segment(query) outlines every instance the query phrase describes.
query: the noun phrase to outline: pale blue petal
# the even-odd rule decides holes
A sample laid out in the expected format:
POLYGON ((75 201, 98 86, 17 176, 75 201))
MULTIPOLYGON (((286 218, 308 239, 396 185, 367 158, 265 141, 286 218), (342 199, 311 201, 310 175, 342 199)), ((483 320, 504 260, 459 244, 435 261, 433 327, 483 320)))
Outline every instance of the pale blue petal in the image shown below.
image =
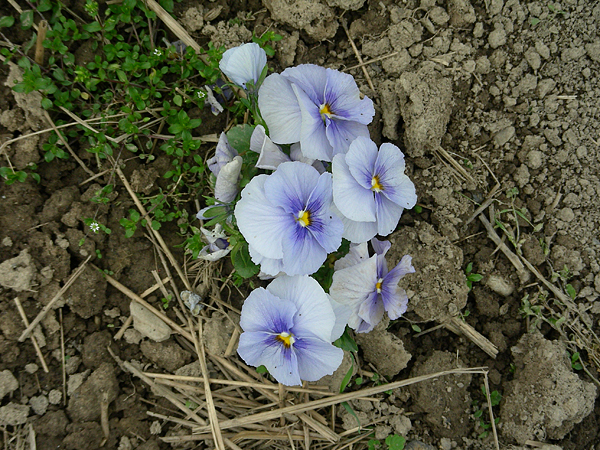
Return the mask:
POLYGON ((221 133, 220 137, 215 150, 215 155, 207 160, 207 165, 213 174, 217 176, 223 166, 233 160, 234 157, 238 155, 238 153, 234 148, 229 145, 228 140, 225 133, 221 133))
POLYGON ((345 160, 345 155, 336 155, 333 161, 332 167, 333 179, 333 200, 336 207, 345 217, 353 221, 366 222, 375 222, 376 218, 376 206, 374 196, 372 191, 361 186, 352 175, 345 160))
POLYGON ((300 140, 302 153, 307 157, 317 160, 327 161, 331 161, 333 154, 333 149, 327 137, 325 124, 320 114, 318 106, 313 103, 306 93, 294 85, 293 87, 298 99, 302 115, 302 123, 300 133, 300 140))
POLYGON ((321 174, 325 173, 326 169, 324 165, 321 161, 306 157, 302 152, 300 143, 295 143, 290 146, 290 159, 293 161, 298 161, 313 166, 321 174))
POLYGON ((351 242, 356 244, 368 241, 376 235, 378 229, 377 222, 363 222, 353 221, 340 214, 339 216, 341 219, 344 227, 344 231, 342 235, 343 238, 351 242))
POLYGON ((283 267, 283 259, 274 259, 265 257, 258 252, 256 250, 252 245, 249 245, 249 252, 252 260, 255 264, 260 265, 261 271, 266 275, 270 277, 275 277, 282 271, 283 267))
POLYGON ((224 54, 219 64, 220 70, 237 85, 246 88, 246 83, 250 81, 256 84, 260 77, 261 73, 266 65, 267 59, 265 51, 256 43, 249 43, 227 50, 224 54))
POLYGON ((360 92, 353 77, 350 75, 331 69, 327 69, 327 82, 325 90, 325 100, 330 106, 332 113, 345 119, 358 122, 365 125, 371 123, 375 113, 373 102, 367 97, 360 99, 360 92))
POLYGON ((335 271, 343 269, 365 261, 369 258, 367 242, 363 240, 363 242, 356 244, 351 244, 350 246, 349 253, 335 262, 334 267, 335 271))
POLYGON ((351 143, 358 137, 369 138, 369 131, 367 126, 356 122, 341 120, 334 118, 326 118, 326 136, 333 149, 332 157, 339 153, 346 153, 348 150, 351 143))
POLYGON ((382 236, 386 236, 393 232, 397 226, 404 208, 398 205, 379 193, 375 195, 375 199, 377 206, 377 216, 378 234, 382 236))
POLYGON ((238 349, 238 353, 248 365, 257 366, 264 365, 272 376, 279 382, 289 386, 300 385, 301 381, 298 369, 298 363, 297 358, 294 352, 291 348, 287 349, 278 341, 276 340, 274 335, 269 335, 265 333, 255 332, 243 332, 240 337, 238 349))
POLYGON ((286 69, 282 72, 282 76, 285 77, 304 91, 314 104, 318 106, 324 103, 324 97, 327 81, 327 70, 323 67, 311 64, 305 64, 286 69))
POLYGON ((391 248, 391 244, 389 241, 385 240, 380 240, 376 238, 371 239, 371 244, 376 254, 381 255, 385 255, 390 248, 391 248))
POLYGON ((299 212, 304 210, 314 188, 317 184, 320 176, 317 170, 306 164, 299 162, 287 162, 280 165, 277 169, 265 182, 264 187, 266 196, 272 204, 277 205, 284 209, 288 213, 297 217, 299 212))
POLYGON ((307 203, 306 210, 310 212, 311 223, 307 228, 313 236, 325 250, 329 253, 336 251, 341 244, 343 229, 343 224, 341 220, 331 212, 332 198, 332 179, 330 173, 325 173, 320 176, 317 184, 313 190, 307 203))
POLYGON ((378 151, 377 146, 373 141, 368 138, 362 137, 358 137, 351 143, 345 158, 347 164, 352 175, 361 186, 366 189, 371 190, 372 184, 372 180, 374 173, 374 169, 378 156, 378 151))
POLYGON ((273 205, 265 195, 264 185, 268 175, 258 175, 252 179, 248 185, 243 189, 241 197, 236 206, 235 213, 238 228, 248 243, 254 247, 256 251, 265 257, 275 259, 283 259, 282 237, 289 222, 289 215, 281 208, 273 205))
POLYGON ((351 306, 355 306, 364 302, 374 290, 377 282, 377 264, 376 255, 363 262, 354 265, 344 269, 336 271, 333 275, 332 284, 330 288, 330 296, 337 302, 351 306))
POLYGON ((235 156, 232 161, 223 166, 216 177, 215 190, 215 198, 224 203, 229 203, 234 201, 239 191, 239 180, 243 161, 241 156, 235 156))
POLYGON ((373 291, 365 301, 360 305, 358 313, 359 317, 365 322, 355 330, 360 333, 370 332, 382 319, 384 312, 384 305, 376 291, 373 291))
POLYGON ((261 114, 268 127, 270 137, 274 142, 282 144, 290 144, 300 141, 300 133, 302 122, 302 116, 298 100, 288 80, 279 74, 270 74, 264 81, 259 90, 258 98, 258 102, 261 114))
POLYGON ((266 135, 264 127, 262 125, 258 125, 252 133, 249 150, 259 153, 259 157, 255 167, 260 169, 271 170, 275 170, 281 163, 290 161, 290 157, 285 154, 278 145, 277 145, 266 135))
POLYGON ((200 251, 198 255, 198 259, 201 259, 212 262, 217 261, 228 255, 231 251, 231 247, 224 249, 213 249, 209 244, 200 251))
POLYGON ((381 296, 382 297, 385 310, 388 314, 391 320, 395 320, 402 316, 406 312, 408 303, 408 298, 404 289, 398 288, 397 286, 393 289, 390 288, 382 289, 381 296))
POLYGON ((413 208, 417 201, 415 186, 409 178, 404 172, 405 167, 404 156, 398 147, 392 144, 384 143, 380 148, 378 157, 374 167, 374 174, 379 175, 379 180, 383 187, 382 193, 390 200, 406 209, 413 208))
POLYGON ((277 334, 290 331, 294 323, 294 316, 298 309, 294 303, 287 299, 278 297, 268 290, 263 288, 254 289, 243 303, 240 321, 240 325, 245 332, 267 332, 277 334))
POLYGON ((315 273, 324 262, 327 256, 327 252, 311 234, 310 234, 307 229, 295 223, 296 227, 288 227, 283 238, 283 260, 284 264, 283 271, 289 275, 303 275, 315 273))
POLYGON ((334 346, 328 341, 324 341, 315 337, 303 336, 296 340, 294 347, 297 356, 298 368, 301 379, 308 381, 317 381, 327 375, 332 375, 340 365, 343 359, 343 350, 334 346))
POLYGON ((277 297, 292 302, 298 310, 293 319, 294 325, 292 329, 294 336, 302 336, 307 334, 311 334, 323 340, 327 341, 331 338, 331 333, 336 321, 336 317, 327 295, 317 281, 310 277, 306 276, 280 276, 268 285, 267 290, 277 297))
POLYGON ((328 296, 336 318, 335 324, 332 330, 331 335, 330 342, 334 342, 341 337, 344 331, 349 319, 352 314, 353 310, 349 305, 345 305, 340 303, 336 301, 330 296, 328 296))

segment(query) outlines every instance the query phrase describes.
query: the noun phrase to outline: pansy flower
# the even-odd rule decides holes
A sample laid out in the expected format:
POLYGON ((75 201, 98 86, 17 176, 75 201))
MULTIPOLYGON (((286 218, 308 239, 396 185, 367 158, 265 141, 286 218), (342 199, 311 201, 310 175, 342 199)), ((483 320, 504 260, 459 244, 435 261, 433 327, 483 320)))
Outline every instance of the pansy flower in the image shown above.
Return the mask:
POLYGON ((234 148, 230 146, 227 137, 225 133, 221 133, 215 152, 215 156, 207 160, 207 165, 216 178, 215 185, 215 198, 219 201, 225 204, 230 203, 235 199, 239 190, 239 180, 243 161, 234 148))
POLYGON ((344 238, 356 243, 364 242, 378 234, 384 236, 390 234, 396 227, 404 209, 414 207, 417 200, 415 186, 404 172, 405 167, 404 156, 398 147, 389 143, 382 144, 379 150, 374 142, 367 138, 360 137, 351 143, 348 153, 335 156, 332 163, 334 204, 344 223, 344 238))
POLYGON ((340 246, 343 227, 341 220, 332 213, 330 209, 332 202, 332 187, 331 174, 327 173, 320 174, 315 168, 300 162, 283 162, 272 175, 259 175, 253 178, 244 189, 235 209, 235 215, 239 229, 249 245, 250 254, 254 262, 261 265, 261 270, 268 275, 276 275, 281 271, 289 275, 301 275, 315 273, 326 259, 328 253, 335 251, 340 246))
POLYGON ((284 70, 281 74, 272 74, 265 79, 259 91, 258 101, 261 113, 269 129, 271 138, 275 142, 281 144, 291 144, 299 141, 304 156, 323 161, 331 161, 336 154, 346 152, 351 142, 359 136, 369 137, 367 125, 371 122, 375 112, 372 101, 366 97, 361 100, 359 90, 352 75, 310 64, 306 64, 284 70))
POLYGON ((393 269, 389 272, 385 256, 391 245, 388 241, 380 241, 372 238, 371 243, 375 252, 374 256, 369 257, 367 243, 353 245, 348 255, 336 262, 330 293, 333 300, 346 306, 352 310, 348 323, 350 327, 360 333, 370 332, 381 320, 385 311, 393 321, 398 318, 406 311, 408 300, 406 292, 398 286, 399 280, 409 273, 414 273, 415 269, 411 264, 412 257, 406 254, 393 269))
POLYGON ((240 46, 229 49, 224 54, 218 66, 226 76, 237 85, 246 89, 249 82, 256 86, 267 63, 267 59, 265 51, 257 43, 247 43, 240 46))
POLYGON ((336 317, 327 295, 317 281, 307 276, 281 276, 270 283, 268 287, 255 289, 244 302, 241 314, 240 325, 244 331, 240 336, 238 353, 247 364, 253 366, 264 365, 272 376, 280 383, 290 386, 301 384, 301 380, 316 381, 324 376, 333 374, 342 362, 344 352, 331 344, 332 340, 337 337, 332 335, 336 321, 336 317))
POLYGON ((199 253, 198 258, 210 261, 217 261, 230 253, 231 247, 229 243, 229 239, 220 223, 217 223, 212 231, 202 228, 201 229, 203 236, 203 238, 207 244, 199 253))

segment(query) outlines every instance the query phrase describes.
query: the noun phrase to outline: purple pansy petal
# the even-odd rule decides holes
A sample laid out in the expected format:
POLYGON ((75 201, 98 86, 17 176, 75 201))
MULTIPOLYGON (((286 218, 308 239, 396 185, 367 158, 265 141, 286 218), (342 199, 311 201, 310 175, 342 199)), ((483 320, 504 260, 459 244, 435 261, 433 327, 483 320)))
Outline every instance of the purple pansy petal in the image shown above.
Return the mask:
POLYGON ((372 186, 373 171, 378 157, 377 145, 373 141, 368 138, 362 137, 358 137, 352 142, 346 155, 345 160, 350 172, 357 182, 365 189, 370 191, 372 186))
POLYGON ((298 213, 304 209, 310 197, 312 191, 317 184, 320 176, 316 169, 306 164, 299 162, 287 162, 280 165, 277 169, 265 182, 264 187, 266 196, 272 203, 280 206, 287 212, 297 217, 298 213))
POLYGON ((311 223, 308 230, 324 249, 329 253, 336 251, 341 244, 343 229, 343 224, 340 219, 331 212, 330 207, 332 200, 332 179, 330 173, 323 173, 320 177, 308 200, 306 208, 311 214, 311 223))
POLYGON ((372 238, 374 239, 371 239, 371 244, 376 254, 381 255, 385 255, 390 248, 391 248, 391 244, 389 241, 385 240, 380 240, 376 238, 372 238))
POLYGON ((351 143, 359 137, 369 137, 369 131, 367 126, 356 122, 341 120, 334 118, 326 118, 326 132, 327 138, 333 149, 332 157, 340 153, 346 153, 348 150, 351 143))
POLYGON ((381 183, 384 188, 382 192, 386 197, 403 208, 410 209, 416 204, 417 199, 415 187, 411 180, 404 173, 404 157, 399 148, 392 144, 382 144, 376 161, 374 173, 378 175, 381 183))
POLYGON ((252 245, 249 245, 249 252, 252 260, 255 264, 260 265, 261 271, 266 275, 273 277, 278 275, 282 271, 283 267, 283 258, 277 259, 269 258, 265 257, 258 252, 252 245))
POLYGON ((270 137, 275 143, 288 144, 294 143, 300 141, 300 133, 302 122, 302 116, 298 100, 289 81, 279 74, 271 74, 264 81, 259 91, 258 100, 259 107, 263 118, 268 126, 270 137))
POLYGON ((381 193, 390 200, 400 206, 406 209, 410 209, 414 207, 417 201, 416 189, 414 183, 410 180, 408 176, 404 175, 396 186, 391 187, 386 187, 381 193))
POLYGON ((298 99, 302 115, 302 124, 300 132, 300 140, 302 152, 305 156, 316 160, 331 161, 333 154, 333 149, 327 137, 326 128, 319 111, 319 107, 312 102, 306 93, 294 85, 293 87, 298 99))
POLYGON ((245 89, 247 81, 255 83, 259 80, 262 71, 266 65, 267 59, 265 51, 256 43, 249 43, 230 49, 224 53, 219 65, 221 71, 235 83, 245 89))
POLYGON ((282 243, 283 249, 283 258, 284 264, 283 271, 289 275, 300 275, 311 274, 317 271, 324 262, 327 256, 327 252, 311 234, 307 229, 296 223, 293 226, 287 227, 282 243))
POLYGON ((293 319, 294 326, 291 330, 294 335, 303 336, 301 335, 311 334, 326 341, 330 338, 332 330, 336 320, 334 312, 327 295, 317 281, 305 275, 303 276, 283 276, 276 279, 267 287, 267 290, 277 297, 288 300, 294 304, 297 310, 293 319))
POLYGON ((343 269, 360 263, 365 261, 369 259, 368 248, 366 241, 356 244, 351 244, 348 254, 338 260, 334 264, 334 268, 336 272, 343 269))
POLYGON ((375 195, 375 199, 377 206, 377 216, 378 234, 385 237, 395 230, 404 209, 400 206, 388 199, 380 193, 375 195))
POLYGON ((369 332, 382 320, 384 312, 384 303, 380 300, 376 290, 369 295, 369 297, 359 306, 358 315, 363 321, 356 331, 360 333, 364 333, 369 332))
POLYGON ((293 318, 298 309, 292 301, 276 296, 268 290, 263 288, 256 288, 243 303, 240 325, 245 332, 256 332, 260 331, 274 333, 289 332, 293 326, 294 322, 293 318))
POLYGON ((408 298, 405 290, 397 287, 393 289, 389 288, 382 288, 381 296, 383 300, 384 308, 391 320, 395 320, 402 316, 406 312, 408 303, 408 298))
POLYGON ((248 365, 257 366, 264 365, 272 376, 276 378, 280 383, 290 386, 302 384, 298 370, 298 363, 296 355, 291 348, 286 349, 281 343, 276 340, 274 335, 269 335, 265 333, 252 333, 244 332, 240 337, 238 349, 238 353, 248 365))
POLYGON ((275 259, 283 259, 283 251, 281 237, 289 224, 289 214, 279 207, 273 206, 265 195, 264 186, 268 175, 258 175, 252 179, 244 189, 235 209, 235 215, 238 227, 248 243, 254 247, 256 251, 265 257, 275 259))
POLYGON ((330 106, 331 111, 337 116, 341 116, 346 120, 356 121, 367 126, 371 122, 375 113, 372 101, 366 97, 362 100, 360 98, 360 92, 353 77, 351 75, 340 72, 336 70, 327 69, 327 84, 325 88, 325 100, 330 106))
POLYGON ((342 304, 336 301, 330 296, 328 296, 333 310, 335 315, 335 323, 331 333, 330 342, 333 342, 340 338, 345 330, 345 328, 352 313, 352 308, 347 305, 342 304))
POLYGON ((286 78, 305 92, 312 102, 318 107, 324 102, 324 95, 327 83, 327 69, 313 64, 304 64, 298 66, 286 69, 282 72, 282 76, 286 78))
POLYGON ((229 145, 227 137, 225 133, 221 133, 215 152, 215 156, 212 157, 207 160, 207 165, 213 174, 217 176, 224 165, 232 161, 234 157, 238 155, 238 153, 234 148, 229 145))
POLYGON ((235 199, 239 190, 239 180, 243 161, 241 156, 235 156, 232 161, 223 166, 216 177, 215 190, 215 198, 224 203, 230 203, 235 199))
POLYGON ((290 161, 290 157, 285 154, 278 145, 272 142, 270 138, 266 135, 264 127, 261 125, 257 125, 251 137, 249 149, 260 154, 257 162, 256 167, 260 169, 275 170, 281 163, 290 161))
POLYGON ((336 208, 348 219, 360 222, 375 222, 376 218, 376 205, 372 191, 363 188, 352 175, 345 160, 345 155, 336 155, 333 161, 332 167, 333 177, 333 198, 336 208))
POLYGON ((296 353, 300 378, 309 381, 317 381, 327 375, 332 375, 342 362, 343 356, 343 350, 334 346, 330 343, 315 337, 303 336, 295 342, 294 347, 296 353))

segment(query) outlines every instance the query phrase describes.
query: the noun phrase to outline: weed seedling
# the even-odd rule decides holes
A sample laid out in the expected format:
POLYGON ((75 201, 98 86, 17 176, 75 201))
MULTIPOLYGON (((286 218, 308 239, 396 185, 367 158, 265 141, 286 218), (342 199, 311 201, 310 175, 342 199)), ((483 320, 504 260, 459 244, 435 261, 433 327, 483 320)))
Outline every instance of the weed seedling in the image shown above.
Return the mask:
POLYGON ((470 291, 472 289, 472 285, 474 282, 478 282, 482 280, 483 276, 480 274, 474 273, 472 272, 473 268, 473 264, 471 261, 467 266, 465 270, 466 279, 466 283, 470 291))

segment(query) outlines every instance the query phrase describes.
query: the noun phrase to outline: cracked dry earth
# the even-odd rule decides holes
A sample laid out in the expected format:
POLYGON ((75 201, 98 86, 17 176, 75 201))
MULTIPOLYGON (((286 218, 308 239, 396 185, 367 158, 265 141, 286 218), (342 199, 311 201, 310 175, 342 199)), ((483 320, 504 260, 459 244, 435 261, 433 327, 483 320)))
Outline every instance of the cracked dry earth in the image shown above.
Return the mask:
MULTIPOLYGON (((503 396, 495 410, 500 448, 600 449, 597 384, 600 343, 597 339, 600 310, 600 77, 600 2, 589 0, 538 1, 500 0, 270 0, 230 1, 176 3, 176 18, 200 44, 239 45, 270 28, 283 36, 270 63, 278 71, 295 64, 313 63, 353 73, 362 92, 375 100, 377 113, 370 132, 375 142, 395 142, 406 154, 407 172, 416 184, 420 210, 406 211, 392 239, 389 265, 410 252, 417 272, 401 281, 411 300, 405 320, 381 324, 372 334, 356 336, 361 374, 376 374, 389 382, 460 367, 489 367, 489 387, 503 396), (469 262, 482 279, 468 289, 464 273, 469 262), (481 204, 497 238, 495 242, 475 212, 481 204), (570 355, 579 350, 585 370, 573 370, 570 355), (523 313, 538 305, 547 320, 523 313), (351 39, 365 64, 360 67, 351 39), (514 265, 501 246, 519 263, 514 265)), ((104 448, 126 449, 215 448, 212 440, 170 443, 164 438, 190 432, 147 413, 180 416, 158 393, 120 368, 107 350, 151 372, 198 375, 197 354, 162 325, 133 310, 138 307, 89 265, 33 331, 50 370, 45 373, 29 340, 19 342, 24 326, 14 298, 18 298, 31 322, 87 257, 138 295, 156 283, 151 270, 162 267, 150 243, 140 232, 127 240, 118 222, 133 205, 122 185, 115 187, 115 202, 98 207, 89 200, 107 181, 106 177, 81 185, 90 176, 71 160, 40 163, 44 135, 21 140, 6 149, 16 169, 39 163, 41 180, 0 186, 0 426, 11 435, 31 425, 37 436, 37 448, 95 449, 103 439, 102 416, 106 417, 110 433, 104 448), (90 233, 81 218, 95 216, 114 231, 110 236, 90 233), (61 328, 64 332, 66 386, 63 394, 61 328), (131 313, 136 323, 114 339, 131 313)), ((423 382, 376 397, 376 401, 352 400, 353 415, 343 408, 336 409, 336 433, 356 428, 356 419, 372 426, 374 438, 381 440, 394 433, 407 437, 407 449, 496 449, 492 432, 484 436, 477 410, 487 417, 482 375, 466 373, 423 382)), ((37 98, 15 94, 7 87, 15 74, 0 65, 0 139, 15 137, 45 128, 37 98)), ((153 164, 130 160, 124 171, 138 192, 156 193, 170 162, 160 156, 153 164)), ((225 355, 235 326, 216 311, 204 326, 209 354, 225 355)), ((160 231, 177 259, 184 261, 174 226, 160 231)), ((291 448, 288 441, 238 441, 241 448, 291 448)), ((335 375, 320 382, 335 391, 351 365, 349 356, 335 375)), ((225 119, 212 120, 213 128, 202 133, 222 131, 225 119)), ((91 155, 74 145, 77 154, 93 167, 91 155)), ((149 294, 147 301, 160 308, 160 292, 149 294)), ((238 309, 244 298, 237 293, 229 299, 238 309)), ((217 378, 219 368, 210 360, 208 369, 217 378)), ((9 6, 1 4, 0 15, 13 14, 9 6)), ((366 439, 351 448, 367 448, 366 439)), ((27 37, 13 36, 17 44, 27 37)))

